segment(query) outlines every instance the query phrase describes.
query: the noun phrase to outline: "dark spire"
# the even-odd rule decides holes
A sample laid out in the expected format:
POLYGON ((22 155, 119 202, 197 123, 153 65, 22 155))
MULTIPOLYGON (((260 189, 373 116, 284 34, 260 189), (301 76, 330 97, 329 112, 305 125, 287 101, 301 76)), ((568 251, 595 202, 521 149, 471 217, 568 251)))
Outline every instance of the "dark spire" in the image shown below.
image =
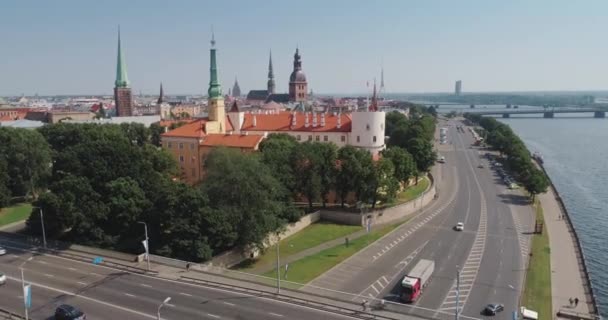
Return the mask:
POLYGON ((369 111, 378 111, 377 90, 376 92, 376 81, 374 78, 374 83, 372 100, 370 105, 369 107, 369 111))
POLYGON ((301 57, 299 53, 299 49, 297 46, 294 56, 294 70, 301 70, 301 57))
POLYGON ((160 92, 159 97, 157 101, 157 104, 162 104, 164 101, 164 94, 162 82, 160 84, 160 92))
POLYGON ((273 69, 272 58, 272 54, 270 50, 269 61, 268 72, 268 76, 267 89, 269 95, 275 93, 275 83, 273 69))
POLYGON ((232 91, 232 96, 235 97, 240 97, 241 95, 241 91, 240 87, 238 83, 238 80, 235 76, 235 82, 232 91))

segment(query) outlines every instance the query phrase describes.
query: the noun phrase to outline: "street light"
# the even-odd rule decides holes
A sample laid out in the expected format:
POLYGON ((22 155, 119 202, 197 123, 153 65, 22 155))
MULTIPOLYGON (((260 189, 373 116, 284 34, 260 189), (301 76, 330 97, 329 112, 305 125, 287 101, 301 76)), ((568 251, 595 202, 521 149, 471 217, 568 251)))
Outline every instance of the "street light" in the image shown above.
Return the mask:
POLYGON ((150 271, 150 267, 149 250, 149 242, 147 225, 145 222, 139 221, 136 223, 143 224, 145 228, 145 246, 146 254, 147 266, 147 270, 150 271))
POLYGON ((35 257, 33 256, 31 256, 22 263, 21 264, 19 267, 20 271, 21 271, 22 291, 24 295, 24 303, 25 319, 27 320, 29 319, 28 314, 28 307, 25 303, 25 298, 26 300, 25 293, 25 289, 24 272, 23 268, 26 263, 30 261, 35 257))
POLYGON ((161 320, 160 312, 162 307, 168 303, 171 299, 171 297, 168 297, 159 305, 157 313, 157 320, 161 320))
POLYGON ((41 222, 42 231, 43 239, 43 245, 44 249, 47 249, 47 244, 45 230, 44 220, 43 211, 41 207, 34 206, 33 208, 38 208, 39 210, 41 222))
POLYGON ((280 294, 280 248, 279 250, 280 244, 280 235, 277 231, 276 253, 276 259, 277 279, 277 294, 280 294))

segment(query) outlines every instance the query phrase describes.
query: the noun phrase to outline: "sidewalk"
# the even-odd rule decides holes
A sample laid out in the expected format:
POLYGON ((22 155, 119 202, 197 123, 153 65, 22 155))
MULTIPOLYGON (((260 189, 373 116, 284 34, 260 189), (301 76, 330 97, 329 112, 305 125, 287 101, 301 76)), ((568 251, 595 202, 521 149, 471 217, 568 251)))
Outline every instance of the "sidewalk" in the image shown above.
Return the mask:
POLYGON ((586 280, 582 268, 579 264, 575 250, 577 245, 573 235, 569 232, 567 224, 568 220, 559 218, 560 215, 565 215, 556 199, 556 195, 550 186, 547 193, 538 196, 544 211, 544 218, 546 230, 549 234, 549 238, 551 250, 551 276, 552 296, 553 316, 557 318, 557 314, 560 309, 567 311, 571 311, 589 314, 592 309, 592 301, 586 296, 584 287, 586 280), (577 297, 580 301, 577 307, 570 307, 569 299, 577 297))

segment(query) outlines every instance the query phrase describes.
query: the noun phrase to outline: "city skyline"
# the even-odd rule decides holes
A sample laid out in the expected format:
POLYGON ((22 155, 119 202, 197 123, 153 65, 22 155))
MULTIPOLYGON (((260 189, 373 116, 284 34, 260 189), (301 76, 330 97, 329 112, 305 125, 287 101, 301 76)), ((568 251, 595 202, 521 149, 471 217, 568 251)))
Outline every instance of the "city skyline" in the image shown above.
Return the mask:
POLYGON ((123 46, 133 93, 158 94, 158 84, 163 82, 166 95, 187 94, 204 94, 208 80, 207 65, 211 25, 215 26, 221 85, 228 89, 237 77, 243 92, 262 87, 266 83, 268 52, 272 50, 277 93, 286 93, 294 49, 299 46, 311 90, 317 93, 364 93, 372 89, 365 84, 380 76, 383 67, 386 93, 452 92, 454 81, 461 79, 468 84, 465 92, 562 91, 593 91, 608 88, 608 81, 602 77, 608 70, 608 64, 600 57, 608 55, 608 46, 600 41, 602 26, 608 26, 601 16, 608 4, 597 1, 580 6, 563 1, 528 3, 486 4, 482 1, 413 3, 387 2, 383 7, 360 1, 355 6, 350 2, 336 1, 329 4, 313 1, 300 8, 276 1, 261 4, 233 1, 227 4, 207 2, 183 2, 167 7, 156 1, 147 2, 145 7, 114 1, 102 4, 84 4, 74 1, 61 1, 52 5, 57 12, 52 21, 47 17, 51 4, 42 3, 33 9, 18 3, 0 5, 7 16, 0 23, 0 36, 7 45, 0 66, 0 95, 112 94, 116 60, 116 29, 121 25, 123 46), (94 12, 115 8, 114 17, 106 18, 94 12), (370 23, 361 23, 359 18, 371 17, 370 23))

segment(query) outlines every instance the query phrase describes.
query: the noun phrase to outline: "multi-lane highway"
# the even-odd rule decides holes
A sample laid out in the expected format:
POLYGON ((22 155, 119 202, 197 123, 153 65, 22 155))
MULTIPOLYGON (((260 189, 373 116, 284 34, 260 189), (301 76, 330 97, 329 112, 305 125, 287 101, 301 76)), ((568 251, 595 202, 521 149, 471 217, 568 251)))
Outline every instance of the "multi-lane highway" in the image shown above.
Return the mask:
MULTIPOLYGON (((162 319, 351 319, 351 318, 306 307, 260 297, 151 277, 128 273, 53 256, 38 255, 24 265, 25 282, 32 284, 32 306, 30 310, 30 319, 49 319, 58 305, 66 303, 79 307, 86 313, 89 319, 157 319, 157 308, 166 297, 172 298, 162 310, 162 319)), ((17 313, 23 313, 23 303, 20 273, 18 267, 32 254, 9 249, 8 255, 0 256, 0 271, 8 276, 7 284, 0 286, 0 308, 17 313)))
POLYGON ((524 232, 532 229, 533 217, 531 209, 519 201, 523 199, 517 192, 509 191, 492 170, 483 156, 486 152, 470 147, 473 141, 470 132, 459 133, 454 126, 462 124, 455 122, 439 124, 450 126, 448 144, 439 146, 439 153, 447 159, 435 172, 440 198, 422 212, 387 236, 313 281, 307 290, 328 293, 358 301, 375 298, 398 302, 401 278, 421 259, 435 260, 436 266, 431 281, 419 300, 413 305, 389 305, 402 311, 427 316, 436 317, 454 313, 458 304, 463 316, 480 317, 480 312, 487 303, 496 302, 504 304, 506 310, 498 318, 511 318, 511 312, 517 308, 523 274, 524 256, 527 252, 528 237, 524 232), (460 291, 457 296, 456 280, 457 268, 461 271, 460 291), (457 222, 465 222, 464 231, 460 232, 452 230, 457 222), (484 168, 478 168, 479 164, 484 164, 484 168))

